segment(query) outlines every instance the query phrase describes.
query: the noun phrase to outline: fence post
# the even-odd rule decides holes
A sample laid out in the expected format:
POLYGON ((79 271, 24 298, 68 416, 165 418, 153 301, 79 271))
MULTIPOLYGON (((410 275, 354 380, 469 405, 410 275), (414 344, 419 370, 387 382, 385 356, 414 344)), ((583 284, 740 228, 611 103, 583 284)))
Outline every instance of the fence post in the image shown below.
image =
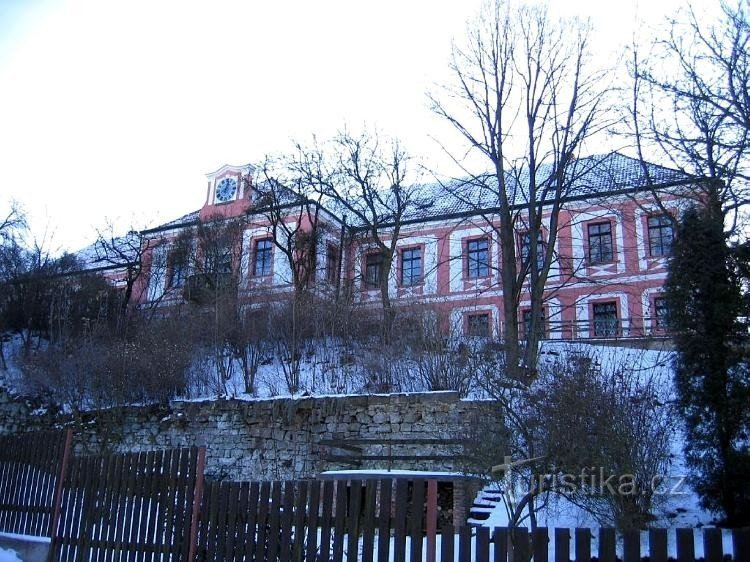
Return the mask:
POLYGON ((66 480, 72 444, 72 428, 67 428, 65 434, 65 439, 62 459, 58 474, 58 479, 56 483, 53 510, 53 514, 51 519, 49 533, 50 539, 50 544, 49 559, 51 560, 58 527, 61 510, 62 495, 64 480, 66 480))
POLYGON ((427 547, 426 558, 427 562, 435 562, 436 558, 436 541, 437 519, 437 480, 431 479, 427 483, 427 502, 426 519, 427 547))
POLYGON ((198 455, 196 465, 196 476, 194 488, 193 500, 189 538, 189 542, 188 562, 195 562, 197 546, 197 530, 199 519, 199 513, 202 500, 204 480, 206 449, 207 447, 203 446, 198 449, 198 455))

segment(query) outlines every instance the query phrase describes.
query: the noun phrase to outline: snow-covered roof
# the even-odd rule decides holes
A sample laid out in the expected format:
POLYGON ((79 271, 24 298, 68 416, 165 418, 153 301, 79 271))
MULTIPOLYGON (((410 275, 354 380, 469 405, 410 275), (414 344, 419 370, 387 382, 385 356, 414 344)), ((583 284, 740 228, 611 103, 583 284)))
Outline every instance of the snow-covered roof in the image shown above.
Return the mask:
MULTIPOLYGON (((696 181, 692 177, 680 171, 649 163, 642 163, 636 159, 615 152, 604 155, 595 155, 576 160, 566 169, 564 199, 599 198, 624 191, 644 189, 648 187, 661 187, 696 181)), ((414 195, 414 204, 403 219, 412 221, 455 215, 468 214, 498 207, 497 178, 492 174, 483 176, 423 185, 414 195)), ((529 202, 529 168, 506 172, 506 186, 511 206, 521 206, 529 202)), ((544 164, 537 169, 536 180, 537 200, 552 200, 555 195, 552 165, 544 164)))
POLYGON ((92 244, 73 253, 79 261, 81 270, 88 271, 122 267, 137 260, 141 241, 139 234, 135 232, 130 232, 126 235, 105 240, 98 240, 92 244))
POLYGON ((159 225, 156 227, 144 230, 143 232, 146 233, 165 230, 173 228, 178 228, 190 225, 198 220, 199 216, 199 210, 196 210, 163 224, 159 225))
MULTIPOLYGON (((641 161, 613 151, 609 154, 588 156, 575 160, 566 170, 564 197, 568 199, 587 198, 599 198, 624 191, 684 184, 697 179, 680 171, 641 161)), ((410 195, 412 203, 401 220, 414 222, 458 215, 467 215, 497 208, 498 202, 497 179, 492 173, 484 176, 424 184, 410 188, 410 195)), ((529 201, 529 173, 527 167, 505 173, 511 206, 521 206, 529 201)), ((544 189, 553 185, 551 176, 553 169, 552 164, 543 164, 537 171, 537 198, 551 200, 554 195, 554 189, 544 189)), ((348 224, 353 227, 364 226, 344 205, 329 198, 322 200, 322 206, 333 215, 341 219, 346 215, 348 224)), ((148 233, 187 226, 196 223, 200 211, 195 211, 144 232, 148 233)), ((283 203, 292 203, 299 197, 292 190, 277 190, 274 197, 281 198, 283 203)), ((253 202, 257 205, 264 203, 263 194, 268 191, 262 184, 253 190, 253 202)), ((384 206, 381 221, 388 223, 389 210, 384 206)))

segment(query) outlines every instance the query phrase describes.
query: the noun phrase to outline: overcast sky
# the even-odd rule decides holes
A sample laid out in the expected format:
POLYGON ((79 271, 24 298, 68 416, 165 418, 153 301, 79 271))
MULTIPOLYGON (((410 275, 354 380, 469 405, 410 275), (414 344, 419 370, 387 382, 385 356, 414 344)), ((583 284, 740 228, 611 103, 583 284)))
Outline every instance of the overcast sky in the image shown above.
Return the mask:
MULTIPOLYGON (((37 238, 46 231, 51 250, 75 249, 94 241, 97 229, 112 221, 120 231, 157 224, 199 208, 205 200, 206 174, 226 163, 241 164, 260 160, 266 153, 287 149, 291 138, 307 139, 314 133, 326 137, 345 125, 356 128, 366 124, 402 140, 407 149, 440 167, 439 149, 430 136, 449 142, 451 134, 429 111, 424 94, 446 78, 451 39, 460 39, 480 0, 381 0, 253 1, 119 0, 0 0, 0 211, 14 198, 28 213, 37 238)), ((596 49, 606 63, 616 63, 637 28, 641 33, 683 4, 676 0, 653 2, 585 0, 555 0, 552 9, 590 17, 596 29, 596 49)))

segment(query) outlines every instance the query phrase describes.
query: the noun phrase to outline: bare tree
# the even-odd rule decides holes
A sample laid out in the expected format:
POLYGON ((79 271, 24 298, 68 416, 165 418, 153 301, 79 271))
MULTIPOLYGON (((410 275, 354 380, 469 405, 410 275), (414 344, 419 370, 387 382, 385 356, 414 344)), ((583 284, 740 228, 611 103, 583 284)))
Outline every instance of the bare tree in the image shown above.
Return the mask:
MULTIPOLYGON (((113 268, 121 273, 120 281, 124 283, 121 305, 122 318, 124 319, 134 296, 133 292, 143 272, 142 264, 143 258, 150 250, 153 240, 145 237, 142 233, 136 230, 130 230, 125 236, 115 236, 114 229, 111 224, 107 229, 99 231, 94 247, 94 261, 92 265, 104 268, 113 268)), ((136 295, 136 299, 140 296, 136 295)))
POLYGON ((298 147, 298 157, 294 165, 299 176, 306 185, 324 200, 332 202, 341 212, 349 217, 350 222, 361 235, 361 244, 371 244, 379 262, 372 267, 373 277, 368 279, 365 272, 364 284, 377 286, 380 292, 383 313, 382 338, 387 342, 391 335, 395 312, 389 290, 389 281, 397 245, 404 219, 415 203, 418 187, 412 175, 410 158, 397 140, 382 140, 377 134, 365 132, 357 135, 343 130, 330 141, 321 145, 316 142, 309 148, 298 147))
MULTIPOLYGON (((627 132, 633 139, 648 178, 648 170, 644 157, 645 152, 659 154, 670 166, 709 181, 696 182, 692 188, 695 199, 706 202, 710 191, 715 193, 727 218, 728 233, 735 234, 741 217, 740 209, 750 201, 750 158, 750 23, 748 19, 749 4, 747 0, 736 0, 736 3, 722 2, 720 16, 714 21, 708 21, 689 6, 667 22, 668 27, 664 36, 657 36, 647 57, 643 55, 644 48, 636 46, 633 50, 631 65, 632 88, 627 115, 627 132)), ((659 196, 654 192, 654 202, 661 204, 659 196)))
POLYGON ((469 176, 452 194, 481 214, 497 237, 501 252, 500 275, 503 293, 504 340, 508 375, 519 380, 529 377, 535 369, 546 284, 553 264, 560 209, 577 177, 583 173, 578 158, 587 140, 604 128, 605 98, 601 72, 594 70, 590 60, 589 27, 576 20, 553 20, 544 7, 533 7, 496 0, 487 4, 469 30, 465 45, 454 47, 450 69, 453 75, 452 83, 430 97, 434 112, 456 130, 469 146, 469 154, 477 154, 489 168, 489 173, 471 174, 466 158, 453 155, 454 159, 469 176), (519 343, 519 302, 525 289, 530 294, 531 316, 524 347, 519 343), (523 230, 527 239, 519 257, 516 250, 518 230, 523 230), (481 198, 486 207, 477 205, 477 187, 483 194, 481 198))
POLYGON ((295 393, 300 390, 300 360, 304 333, 309 332, 310 310, 313 296, 310 291, 315 279, 319 241, 323 233, 319 218, 321 212, 320 193, 315 193, 311 188, 308 175, 304 173, 299 165, 303 155, 268 156, 259 168, 257 185, 245 177, 248 192, 254 198, 253 214, 259 215, 267 221, 273 244, 285 260, 293 295, 289 302, 277 308, 275 324, 284 327, 274 339, 289 393, 295 393))

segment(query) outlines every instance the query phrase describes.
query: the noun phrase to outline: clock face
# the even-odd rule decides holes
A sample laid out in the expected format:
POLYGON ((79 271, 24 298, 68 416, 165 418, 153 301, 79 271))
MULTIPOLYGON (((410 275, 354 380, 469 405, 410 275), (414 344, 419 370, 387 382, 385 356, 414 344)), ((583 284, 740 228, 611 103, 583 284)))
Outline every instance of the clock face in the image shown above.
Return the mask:
POLYGON ((216 189, 216 200, 223 202, 228 201, 234 197, 236 191, 237 185, 237 181, 233 178, 224 178, 217 184, 216 189))

